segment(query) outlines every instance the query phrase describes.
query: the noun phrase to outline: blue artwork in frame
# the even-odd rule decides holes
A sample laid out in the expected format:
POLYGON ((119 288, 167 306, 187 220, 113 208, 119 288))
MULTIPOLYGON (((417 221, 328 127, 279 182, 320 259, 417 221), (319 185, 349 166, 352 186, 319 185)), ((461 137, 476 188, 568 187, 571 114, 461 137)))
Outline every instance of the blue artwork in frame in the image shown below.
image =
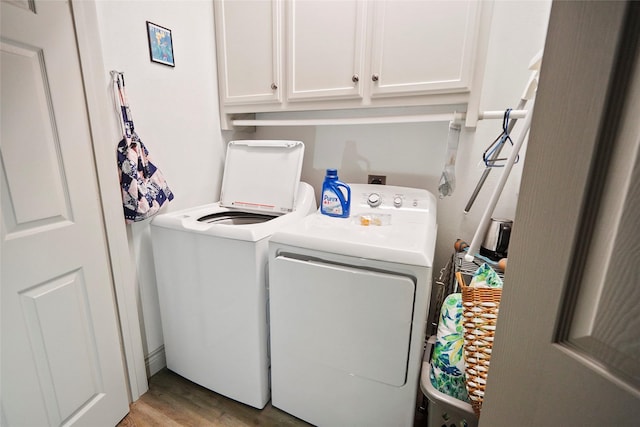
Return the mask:
POLYGON ((174 67, 175 66, 171 30, 168 29, 147 21, 147 31, 149 46, 150 57, 151 61, 174 67))

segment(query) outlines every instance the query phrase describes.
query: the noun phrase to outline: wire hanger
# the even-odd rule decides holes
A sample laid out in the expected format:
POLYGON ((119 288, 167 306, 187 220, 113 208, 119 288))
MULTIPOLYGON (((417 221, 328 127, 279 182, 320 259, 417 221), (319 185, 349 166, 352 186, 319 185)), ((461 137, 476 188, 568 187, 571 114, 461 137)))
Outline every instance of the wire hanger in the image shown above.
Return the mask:
MULTIPOLYGON (((506 109, 503 117, 502 132, 483 153, 483 160, 486 167, 504 167, 504 163, 508 159, 505 157, 498 157, 505 143, 508 142, 513 146, 513 142, 510 136, 510 132, 509 127, 511 108, 506 109)), ((517 155, 514 164, 519 162, 519 155, 517 155)))

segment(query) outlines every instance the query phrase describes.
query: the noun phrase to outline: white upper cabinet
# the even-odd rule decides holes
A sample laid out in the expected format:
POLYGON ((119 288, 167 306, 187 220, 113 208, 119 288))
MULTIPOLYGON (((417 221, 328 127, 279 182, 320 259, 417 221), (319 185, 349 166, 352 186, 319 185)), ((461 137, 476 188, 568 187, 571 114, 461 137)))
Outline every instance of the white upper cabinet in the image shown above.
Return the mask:
POLYGON ((343 0, 337 1, 315 0, 292 0, 287 3, 287 77, 288 87, 287 100, 335 98, 361 98, 364 94, 359 81, 364 70, 366 18, 366 3, 361 0, 343 0))
POLYGON ((281 11, 282 3, 278 0, 254 0, 232 1, 214 1, 217 49, 218 73, 221 102, 225 105, 267 103, 279 102, 281 98, 281 11))
POLYGON ((216 32, 222 123, 224 129, 228 119, 235 114, 245 113, 417 106, 458 105, 477 101, 483 74, 492 5, 489 0, 215 0, 216 32))
POLYGON ((478 3, 474 1, 451 1, 381 0, 371 1, 373 26, 371 32, 370 68, 368 77, 371 97, 390 95, 453 92, 470 91, 475 45, 479 24, 478 3))

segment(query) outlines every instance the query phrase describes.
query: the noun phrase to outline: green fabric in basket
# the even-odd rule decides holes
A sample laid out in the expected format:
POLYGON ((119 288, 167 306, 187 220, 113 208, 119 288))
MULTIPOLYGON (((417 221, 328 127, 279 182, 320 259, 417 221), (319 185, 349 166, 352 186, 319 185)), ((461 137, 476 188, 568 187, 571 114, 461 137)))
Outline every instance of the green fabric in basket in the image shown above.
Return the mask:
POLYGON ((503 282, 502 280, 493 268, 486 263, 483 263, 475 272, 469 285, 470 287, 487 288, 503 288, 503 282))
POLYGON ((464 376, 465 366, 463 354, 464 330, 462 321, 463 317, 462 297, 460 293, 449 294, 442 306, 438 326, 436 341, 431 362, 430 380, 433 386, 439 391, 462 401, 469 402, 464 376))

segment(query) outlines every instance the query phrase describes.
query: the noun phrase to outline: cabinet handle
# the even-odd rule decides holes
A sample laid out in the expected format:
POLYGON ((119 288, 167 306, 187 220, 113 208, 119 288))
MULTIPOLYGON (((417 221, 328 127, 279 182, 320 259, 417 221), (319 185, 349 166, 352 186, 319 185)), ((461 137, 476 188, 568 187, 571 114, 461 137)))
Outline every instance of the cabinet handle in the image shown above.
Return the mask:
POLYGON ((379 75, 376 73, 374 73, 371 78, 372 78, 372 81, 377 82, 379 79, 379 75))
POLYGON ((357 83, 359 80, 359 76, 358 74, 354 74, 352 77, 352 82, 357 83))
POLYGON ((274 83, 272 83, 271 86, 270 86, 272 90, 274 90, 278 89, 278 86, 274 83))

